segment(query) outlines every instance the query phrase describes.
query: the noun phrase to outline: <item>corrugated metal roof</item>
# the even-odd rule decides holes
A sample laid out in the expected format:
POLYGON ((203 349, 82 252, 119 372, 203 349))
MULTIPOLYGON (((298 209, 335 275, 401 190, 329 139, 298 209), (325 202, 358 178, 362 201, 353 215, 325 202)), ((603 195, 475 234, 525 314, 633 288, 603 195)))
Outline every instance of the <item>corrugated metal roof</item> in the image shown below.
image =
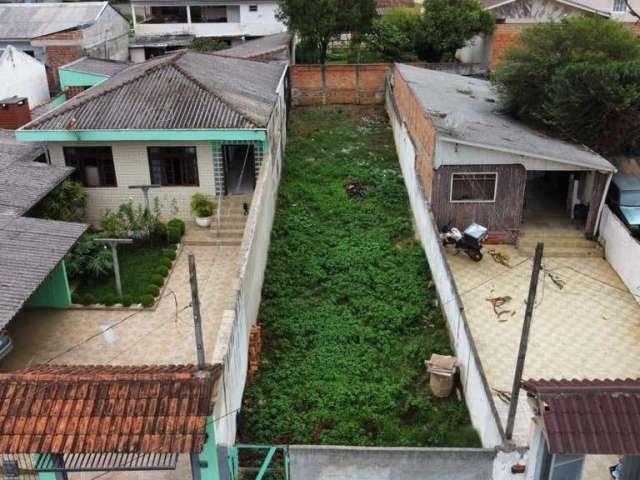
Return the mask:
POLYGON ((601 156, 585 146, 574 144, 546 135, 507 115, 500 112, 497 107, 497 99, 489 81, 401 64, 395 64, 398 71, 416 97, 420 105, 441 137, 468 143, 484 148, 510 152, 519 155, 541 158, 569 165, 611 172, 615 172, 615 167, 601 156))
POLYGON ((34 159, 43 154, 43 148, 38 144, 21 143, 15 140, 13 131, 0 129, 0 215, 19 215, 30 209, 60 183, 72 173, 73 169, 65 167, 55 167, 34 161, 34 159))
POLYGON ((0 39, 30 39, 63 31, 85 27, 93 24, 101 13, 107 6, 108 2, 85 2, 61 3, 36 3, 0 4, 0 39))
POLYGON ((0 453, 48 454, 135 453, 200 453, 205 445, 207 420, 212 413, 212 396, 216 367, 207 365, 205 375, 192 365, 175 366, 56 366, 41 365, 18 372, 0 374, 0 453))
POLYGON ((19 311, 23 305, 57 265, 85 231, 88 226, 81 224, 31 218, 0 215, 0 328, 4 328, 19 311))
POLYGON ((640 455, 640 379, 606 380, 527 380, 522 387, 543 403, 542 417, 550 453, 557 454, 597 454, 640 455))
POLYGON ((276 89, 285 67, 281 64, 272 64, 186 51, 181 51, 131 66, 98 85, 76 96, 61 106, 30 123, 22 128, 36 130, 66 130, 72 122, 75 130, 147 129, 228 129, 265 128, 277 99, 276 89))
POLYGON ((107 76, 109 77, 114 75, 127 68, 131 63, 123 61, 119 61, 85 57, 81 58, 58 68, 76 72, 84 73, 107 76))
POLYGON ((251 59, 262 58, 280 52, 284 52, 288 53, 289 46, 291 41, 291 35, 288 33, 281 33, 263 37, 255 40, 251 40, 231 48, 215 52, 217 55, 230 57, 251 59))

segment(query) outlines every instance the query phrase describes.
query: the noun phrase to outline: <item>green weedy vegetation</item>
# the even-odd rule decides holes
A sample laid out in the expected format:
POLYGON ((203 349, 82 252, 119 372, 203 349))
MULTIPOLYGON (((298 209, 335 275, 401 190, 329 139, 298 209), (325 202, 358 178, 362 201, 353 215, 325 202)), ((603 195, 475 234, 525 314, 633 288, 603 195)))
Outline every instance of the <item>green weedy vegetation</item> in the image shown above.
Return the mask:
POLYGON ((439 309, 433 306, 434 293, 428 288, 430 277, 424 252, 414 238, 410 211, 387 120, 380 108, 299 109, 293 112, 287 159, 282 178, 259 319, 263 333, 263 351, 260 369, 245 391, 243 441, 274 443, 307 443, 394 446, 480 446, 479 439, 471 426, 465 404, 453 398, 442 402, 430 396, 424 363, 433 352, 450 353, 448 337, 439 309), (365 187, 362 198, 348 196, 346 187, 351 183, 365 187))

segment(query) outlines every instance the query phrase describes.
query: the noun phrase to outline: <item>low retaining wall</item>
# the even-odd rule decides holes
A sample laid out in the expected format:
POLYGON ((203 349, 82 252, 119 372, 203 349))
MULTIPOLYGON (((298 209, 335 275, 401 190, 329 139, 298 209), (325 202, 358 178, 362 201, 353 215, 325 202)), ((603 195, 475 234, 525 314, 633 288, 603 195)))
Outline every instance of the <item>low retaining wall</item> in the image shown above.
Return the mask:
MULTIPOLYGON (((393 64, 388 62, 379 64, 319 65, 295 65, 291 67, 292 99, 294 105, 364 104, 384 104, 386 77, 393 64)), ((466 75, 479 75, 488 74, 487 66, 477 64, 432 63, 412 63, 412 65, 466 75)))
POLYGON ((621 278, 631 293, 635 295, 635 299, 640 303, 640 241, 632 237, 628 230, 617 216, 610 210, 608 206, 605 206, 602 213, 599 234, 600 241, 604 247, 606 259, 612 266, 616 272, 621 278))
POLYGON ((493 463, 496 455, 495 451, 488 449, 426 448, 384 448, 362 447, 312 446, 291 446, 289 450, 290 454, 290 471, 292 480, 447 480, 488 480, 492 478, 493 463))
POLYGON ((393 131, 396 148, 414 217, 415 228, 426 254, 432 276, 460 367, 460 376, 467 405, 473 425, 479 433, 483 446, 490 448, 500 446, 504 443, 505 437, 501 422, 466 319, 462 302, 444 254, 431 209, 422 188, 416 167, 416 155, 413 143, 407 130, 397 113, 395 104, 391 96, 387 95, 387 108, 393 131))

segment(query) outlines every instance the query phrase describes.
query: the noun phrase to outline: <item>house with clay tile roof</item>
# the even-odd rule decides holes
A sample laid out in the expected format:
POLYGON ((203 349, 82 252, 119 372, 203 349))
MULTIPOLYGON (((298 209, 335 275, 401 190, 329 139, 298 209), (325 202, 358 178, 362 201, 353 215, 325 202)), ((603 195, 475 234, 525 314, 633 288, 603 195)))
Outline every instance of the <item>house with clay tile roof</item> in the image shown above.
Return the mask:
MULTIPOLYGON (((263 159, 281 151, 284 140, 284 120, 286 113, 286 63, 258 61, 185 51, 181 51, 133 65, 116 65, 120 71, 84 91, 57 108, 32 121, 15 133, 22 142, 45 142, 53 165, 75 167, 74 177, 86 187, 88 194, 87 220, 97 224, 108 209, 113 210, 126 201, 144 202, 143 192, 129 188, 138 185, 154 185, 153 195, 157 198, 165 214, 191 219, 190 199, 196 192, 220 200, 227 196, 251 196, 263 159)), ((90 66, 94 70, 99 66, 84 61, 64 68, 78 70, 90 66)))

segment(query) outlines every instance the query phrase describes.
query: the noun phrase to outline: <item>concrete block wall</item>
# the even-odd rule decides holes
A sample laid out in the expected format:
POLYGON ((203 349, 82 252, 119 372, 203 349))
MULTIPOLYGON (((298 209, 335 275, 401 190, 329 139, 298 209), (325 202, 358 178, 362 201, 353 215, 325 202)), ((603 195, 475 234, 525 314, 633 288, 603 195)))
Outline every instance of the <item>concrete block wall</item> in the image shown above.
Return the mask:
POLYGON ((385 448, 363 447, 325 446, 314 445, 301 446, 295 445, 289 447, 291 476, 292 480, 410 480, 491 480, 496 452, 491 449, 439 448, 385 448))

